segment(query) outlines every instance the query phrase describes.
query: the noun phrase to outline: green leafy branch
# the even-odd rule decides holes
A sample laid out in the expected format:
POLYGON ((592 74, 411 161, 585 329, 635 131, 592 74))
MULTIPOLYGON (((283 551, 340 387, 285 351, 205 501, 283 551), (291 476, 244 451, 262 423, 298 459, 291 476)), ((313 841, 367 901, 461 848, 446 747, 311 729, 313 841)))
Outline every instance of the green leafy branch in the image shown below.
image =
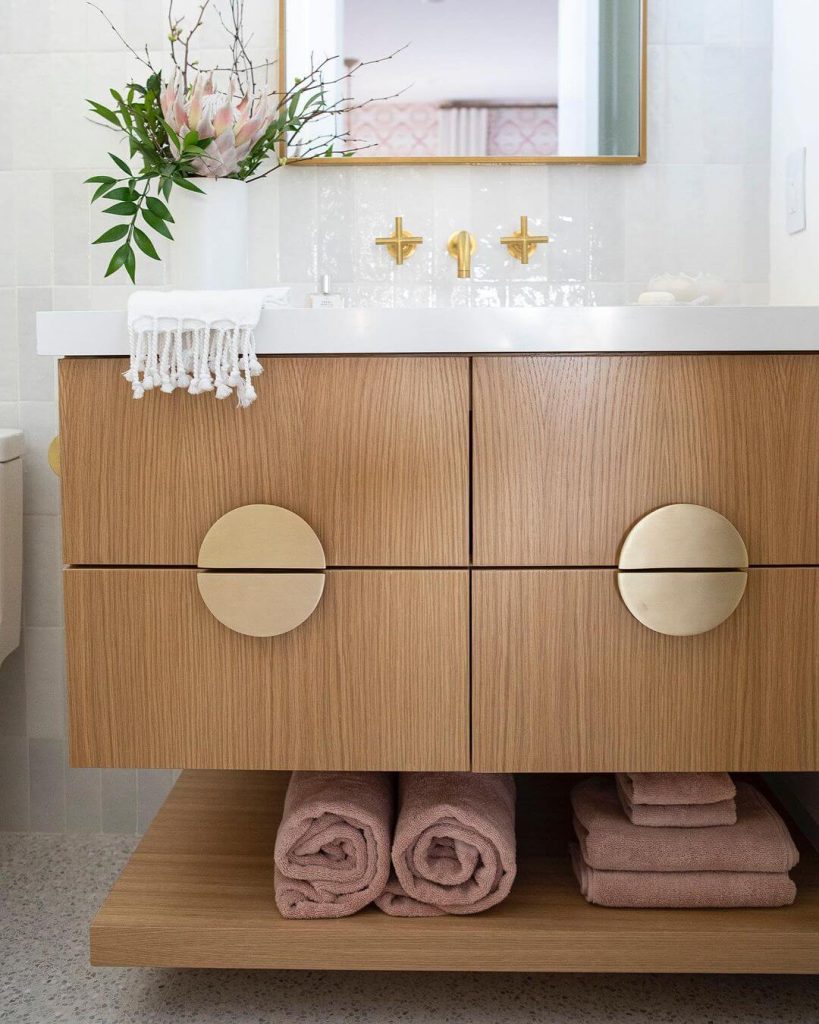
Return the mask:
MULTIPOLYGON (((170 54, 174 72, 164 103, 172 124, 167 123, 162 108, 163 78, 154 67, 147 47, 143 53, 132 48, 99 7, 91 3, 134 57, 148 70, 146 83, 130 82, 122 93, 111 88, 112 105, 87 101, 97 123, 126 137, 128 149, 127 159, 109 153, 117 173, 91 176, 87 182, 96 186, 91 202, 109 201, 104 212, 122 220, 95 240, 94 244, 117 244, 106 271, 106 278, 122 268, 134 282, 137 250, 154 260, 159 258, 151 233, 172 240, 169 201, 173 187, 203 193, 191 179, 211 173, 249 182, 259 180, 287 162, 299 162, 319 156, 332 157, 337 146, 345 157, 370 147, 350 137, 343 125, 350 114, 372 102, 395 99, 400 93, 356 103, 347 86, 355 71, 393 59, 401 50, 375 60, 363 61, 333 78, 340 56, 324 57, 283 93, 256 84, 256 72, 264 72, 266 82, 271 62, 256 65, 250 60, 244 30, 244 0, 228 0, 229 22, 217 11, 230 40, 231 66, 203 69, 191 55, 191 41, 201 26, 212 0, 200 0, 191 29, 183 28, 184 18, 174 16, 173 0, 168 0, 170 54), (229 90, 217 96, 232 107, 233 124, 219 130, 236 132, 232 138, 220 136, 219 157, 202 161, 212 140, 188 129, 188 116, 202 75, 208 75, 211 90, 214 75, 228 76, 229 90), (237 140, 250 122, 252 129, 250 149, 237 140), (239 117, 241 102, 252 104, 239 117), (231 151, 233 162, 226 162, 224 148, 231 151), (236 95, 245 99, 234 104, 236 95)), ((214 129, 194 120, 201 131, 211 134, 214 129)))
POLYGON ((136 256, 135 247, 151 259, 160 260, 151 236, 140 225, 140 220, 157 234, 171 240, 173 236, 169 227, 174 221, 167 204, 174 186, 198 193, 203 191, 190 180, 192 162, 205 154, 211 139, 200 139, 196 131, 189 131, 182 140, 163 118, 159 98, 161 80, 159 74, 152 74, 144 86, 131 82, 124 97, 116 90, 110 90, 115 106, 107 107, 93 100, 88 101, 92 111, 107 126, 125 135, 128 142, 130 160, 141 157, 142 169, 136 172, 122 157, 108 153, 121 175, 94 175, 85 182, 97 186, 90 202, 105 200, 112 202, 103 212, 125 219, 103 233, 93 244, 121 243, 112 255, 105 276, 110 276, 122 268, 135 281, 136 256), (153 185, 157 195, 149 195, 153 185))

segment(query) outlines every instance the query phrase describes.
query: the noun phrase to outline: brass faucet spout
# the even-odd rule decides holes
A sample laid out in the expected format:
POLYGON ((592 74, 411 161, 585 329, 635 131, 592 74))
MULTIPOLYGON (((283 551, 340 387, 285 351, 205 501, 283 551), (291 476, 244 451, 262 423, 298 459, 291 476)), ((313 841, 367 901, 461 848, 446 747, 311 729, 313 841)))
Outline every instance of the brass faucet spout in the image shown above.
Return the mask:
POLYGON ((448 252, 457 262, 458 269, 457 273, 458 279, 466 279, 471 278, 472 258, 477 248, 476 238, 465 229, 452 235, 448 243, 448 252))

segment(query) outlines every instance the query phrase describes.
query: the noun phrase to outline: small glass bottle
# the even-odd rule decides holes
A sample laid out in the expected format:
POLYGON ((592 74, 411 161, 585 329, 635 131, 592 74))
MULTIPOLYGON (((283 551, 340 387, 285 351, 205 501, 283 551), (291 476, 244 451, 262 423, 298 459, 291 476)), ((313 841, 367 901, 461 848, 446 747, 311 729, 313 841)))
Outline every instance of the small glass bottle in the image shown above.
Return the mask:
POLYGON ((312 294, 308 296, 308 307, 313 308, 342 308, 344 305, 344 300, 341 294, 331 292, 329 275, 324 274, 321 278, 320 285, 320 291, 312 294))

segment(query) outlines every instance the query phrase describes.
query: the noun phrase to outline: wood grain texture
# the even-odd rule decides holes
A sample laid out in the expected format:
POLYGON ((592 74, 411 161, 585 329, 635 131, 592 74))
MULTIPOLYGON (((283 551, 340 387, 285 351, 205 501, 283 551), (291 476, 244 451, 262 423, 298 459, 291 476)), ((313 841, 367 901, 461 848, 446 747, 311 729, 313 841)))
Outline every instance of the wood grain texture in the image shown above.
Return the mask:
POLYGON ((477 570, 473 579, 473 769, 480 771, 814 771, 819 769, 819 575, 818 569, 751 569, 744 598, 732 616, 714 631, 694 637, 671 637, 652 632, 633 618, 618 595, 615 572, 608 570, 477 570))
POLYGON ((466 570, 341 570, 327 572, 323 600, 308 620, 290 633, 270 638, 247 637, 227 629, 212 616, 199 596, 195 571, 183 569, 86 569, 65 570, 71 757, 74 766, 375 770, 469 769, 468 580, 466 570))
POLYGON ((247 410, 209 396, 151 393, 136 402, 121 376, 127 364, 121 359, 65 359, 60 361, 60 401, 64 560, 70 564, 195 565, 200 544, 214 522, 236 506, 260 503, 284 506, 304 518, 317 533, 330 565, 392 566, 465 565, 468 559, 468 358, 262 358, 265 372, 257 387, 258 401, 247 410))
POLYGON ((474 362, 474 557, 477 565, 596 566, 615 565, 619 548, 633 523, 657 507, 679 502, 705 505, 723 514, 743 536, 752 564, 819 564, 819 355, 694 355, 613 355, 476 358, 474 362))
POLYGON ((582 898, 565 854, 566 786, 561 778, 521 780, 519 870, 512 893, 504 903, 480 915, 411 920, 391 918, 371 907, 348 919, 292 922, 280 917, 274 903, 273 848, 287 776, 268 773, 185 772, 100 909, 91 927, 91 960, 95 965, 228 968, 277 968, 399 970, 812 973, 819 970, 819 875, 815 855, 805 851, 794 875, 799 892, 795 906, 774 910, 616 910, 589 906, 582 898), (553 830, 561 832, 562 851, 552 849, 553 830))

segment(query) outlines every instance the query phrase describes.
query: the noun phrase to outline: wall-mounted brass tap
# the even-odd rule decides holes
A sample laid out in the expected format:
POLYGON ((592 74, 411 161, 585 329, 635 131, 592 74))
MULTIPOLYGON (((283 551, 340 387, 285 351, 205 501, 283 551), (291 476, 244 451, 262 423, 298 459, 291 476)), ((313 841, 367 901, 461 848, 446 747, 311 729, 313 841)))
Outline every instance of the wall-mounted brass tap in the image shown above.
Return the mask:
POLYGON ((375 238, 375 244, 379 246, 385 246, 397 265, 403 265, 408 258, 412 256, 418 246, 423 245, 423 238, 404 231, 403 217, 397 215, 394 222, 394 231, 392 236, 375 238))
POLYGON ((471 277, 472 258, 477 248, 477 242, 474 236, 465 230, 463 230, 450 236, 448 244, 448 253, 457 260, 458 268, 457 275, 459 279, 466 279, 471 277))
POLYGON ((551 239, 548 235, 529 235, 528 216, 520 216, 520 229, 510 235, 500 238, 501 244, 505 245, 512 256, 524 265, 529 263, 529 258, 536 250, 539 245, 549 243, 551 239))

